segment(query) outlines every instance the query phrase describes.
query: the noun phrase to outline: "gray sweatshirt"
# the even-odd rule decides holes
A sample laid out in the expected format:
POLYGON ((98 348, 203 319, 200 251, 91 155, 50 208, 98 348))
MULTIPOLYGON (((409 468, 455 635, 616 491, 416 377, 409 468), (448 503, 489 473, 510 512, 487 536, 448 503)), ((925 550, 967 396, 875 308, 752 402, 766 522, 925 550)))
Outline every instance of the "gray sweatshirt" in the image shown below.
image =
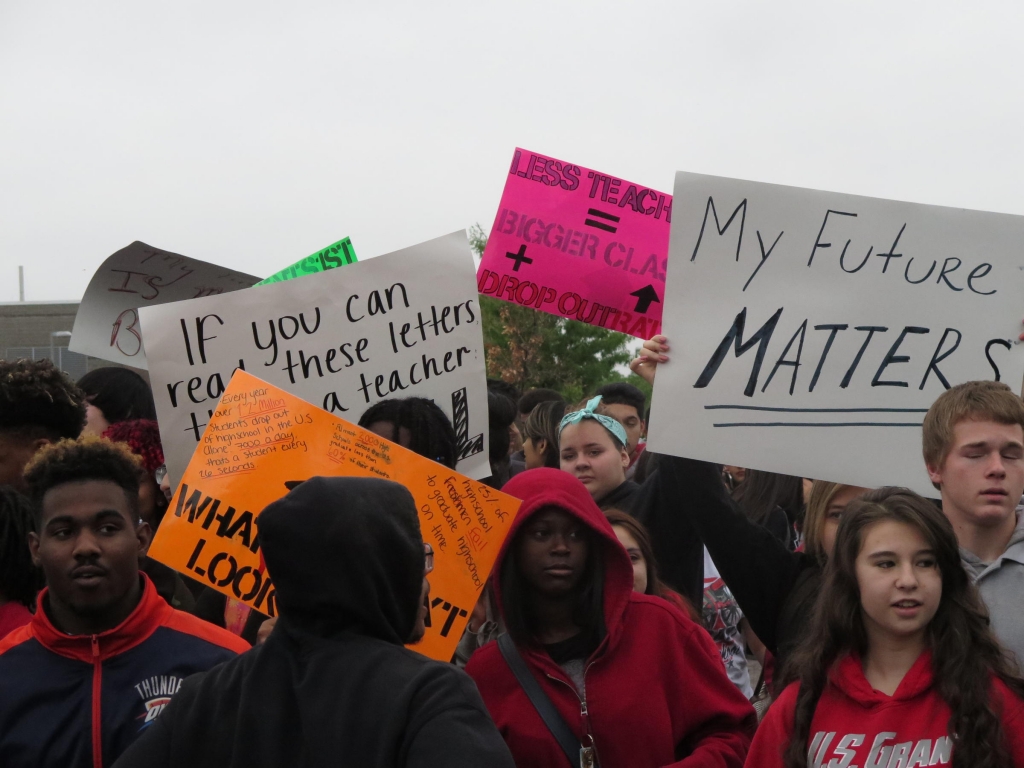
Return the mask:
POLYGON ((1018 521, 1004 553, 992 563, 984 563, 973 553, 961 548, 962 561, 967 571, 974 579, 991 616, 993 631, 1002 644, 1016 655, 1019 662, 1024 666, 1024 514, 1018 514, 1018 521))

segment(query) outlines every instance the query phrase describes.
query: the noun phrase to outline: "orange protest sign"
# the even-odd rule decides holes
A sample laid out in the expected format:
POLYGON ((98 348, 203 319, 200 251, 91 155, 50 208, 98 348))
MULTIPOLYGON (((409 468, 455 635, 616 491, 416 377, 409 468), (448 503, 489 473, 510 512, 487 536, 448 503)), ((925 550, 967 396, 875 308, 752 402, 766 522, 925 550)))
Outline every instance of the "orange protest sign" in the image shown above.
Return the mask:
POLYGON ((262 561, 258 536, 258 514, 271 502, 283 496, 294 483, 315 476, 376 476, 403 484, 411 493, 417 504, 424 539, 435 551, 426 635, 414 650, 437 660, 450 660, 487 578, 520 502, 308 403, 239 369, 233 376, 176 491, 148 554, 153 558, 271 616, 276 615, 275 589, 262 561))

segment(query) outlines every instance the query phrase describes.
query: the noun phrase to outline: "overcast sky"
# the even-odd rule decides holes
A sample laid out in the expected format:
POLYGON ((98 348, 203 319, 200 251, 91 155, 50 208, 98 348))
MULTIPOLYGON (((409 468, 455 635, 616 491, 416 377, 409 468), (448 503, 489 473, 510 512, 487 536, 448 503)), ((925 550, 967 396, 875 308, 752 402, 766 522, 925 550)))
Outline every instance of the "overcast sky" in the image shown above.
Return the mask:
POLYGON ((17 300, 17 264, 26 266, 26 299, 78 299, 102 259, 134 240, 264 276, 348 234, 364 259, 479 223, 490 229, 515 145, 671 192, 674 170, 684 170, 923 202, 1024 214, 1022 4, 945 2, 553 2, 185 2, 0 0, 0 302, 17 300))

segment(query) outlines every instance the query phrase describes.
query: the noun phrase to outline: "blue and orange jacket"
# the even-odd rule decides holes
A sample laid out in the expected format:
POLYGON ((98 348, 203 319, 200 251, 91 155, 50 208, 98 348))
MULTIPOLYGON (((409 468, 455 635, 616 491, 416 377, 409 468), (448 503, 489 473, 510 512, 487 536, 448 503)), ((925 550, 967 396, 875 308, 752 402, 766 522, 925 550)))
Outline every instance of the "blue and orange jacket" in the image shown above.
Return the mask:
MULTIPOLYGON (((247 650, 249 645, 231 633, 170 607, 158 594, 151 581, 142 573, 143 595, 135 610, 117 627, 97 635, 66 635, 53 625, 41 607, 30 622, 0 640, 0 767, 103 768, 110 765, 154 720, 189 674, 205 671, 247 650)), ((47 589, 41 593, 37 604, 45 606, 47 589)))

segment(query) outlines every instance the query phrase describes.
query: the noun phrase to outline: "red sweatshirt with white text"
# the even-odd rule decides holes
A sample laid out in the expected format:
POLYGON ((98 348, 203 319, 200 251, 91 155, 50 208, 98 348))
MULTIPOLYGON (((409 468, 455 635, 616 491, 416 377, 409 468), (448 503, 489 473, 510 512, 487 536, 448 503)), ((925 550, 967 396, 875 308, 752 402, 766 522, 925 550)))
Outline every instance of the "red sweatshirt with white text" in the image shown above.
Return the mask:
MULTIPOLYGON (((930 651, 925 651, 908 672, 892 696, 873 689, 865 677, 860 659, 854 655, 843 658, 832 673, 815 710, 807 746, 809 768, 903 768, 950 765, 954 745, 947 728, 951 710, 934 687, 930 651)), ((799 682, 787 687, 771 708, 757 731, 745 765, 760 768, 781 768, 784 764, 782 755, 790 741, 799 682)), ((1006 743, 1015 766, 1024 766, 1024 703, 1000 681, 993 678, 991 705, 1001 714, 1006 743)))

